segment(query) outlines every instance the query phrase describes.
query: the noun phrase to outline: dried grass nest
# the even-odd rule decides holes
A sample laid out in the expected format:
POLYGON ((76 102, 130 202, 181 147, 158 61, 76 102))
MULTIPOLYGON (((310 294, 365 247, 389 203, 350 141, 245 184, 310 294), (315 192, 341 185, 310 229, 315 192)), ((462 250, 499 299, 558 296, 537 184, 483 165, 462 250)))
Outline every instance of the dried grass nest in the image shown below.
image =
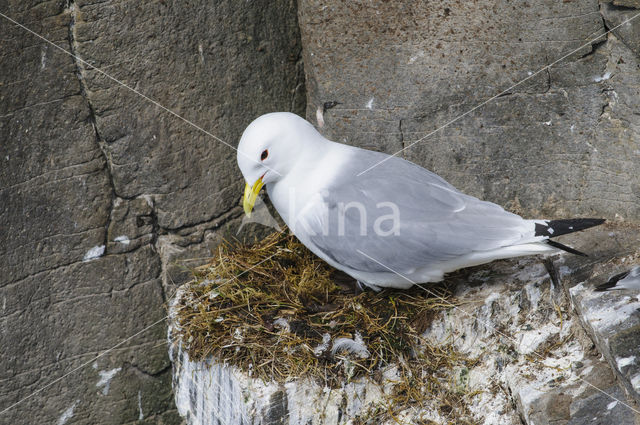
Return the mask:
POLYGON ((176 308, 177 336, 193 361, 212 356, 264 380, 281 382, 298 377, 313 378, 330 387, 339 387, 349 380, 363 376, 380 380, 384 369, 392 364, 397 367, 400 378, 395 384, 393 405, 400 406, 437 396, 450 410, 460 403, 455 390, 451 392, 451 369, 471 367, 470 361, 457 353, 449 343, 433 345, 421 336, 438 312, 451 306, 451 293, 444 287, 429 287, 430 293, 419 287, 404 291, 386 290, 377 293, 370 290, 355 295, 353 279, 341 275, 312 253, 294 237, 283 230, 251 245, 225 242, 219 246, 216 257, 210 263, 194 269, 194 280, 186 285, 176 308))

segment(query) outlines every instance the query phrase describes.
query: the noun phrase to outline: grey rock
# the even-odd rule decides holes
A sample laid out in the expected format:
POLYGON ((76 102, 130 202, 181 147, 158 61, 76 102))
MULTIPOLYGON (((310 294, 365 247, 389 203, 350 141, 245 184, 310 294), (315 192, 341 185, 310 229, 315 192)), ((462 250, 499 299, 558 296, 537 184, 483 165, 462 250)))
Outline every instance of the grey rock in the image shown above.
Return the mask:
MULTIPOLYGON (((640 301, 637 290, 616 291, 608 292, 593 292, 594 282, 600 282, 604 277, 596 271, 591 278, 573 287, 570 292, 580 318, 601 352, 607 360, 627 391, 636 401, 640 400, 640 353, 638 349, 640 336, 640 301)), ((609 267, 614 267, 619 261, 612 261, 609 267)))
POLYGON ((640 9, 640 0, 601 0, 600 3, 604 6, 611 8, 616 8, 616 6, 618 10, 625 10, 626 8, 633 9, 631 8, 640 9))
POLYGON ((251 120, 264 113, 299 106, 303 86, 301 81, 295 5, 288 1, 245 7, 233 1, 200 4, 184 7, 166 2, 156 2, 141 7, 135 3, 100 3, 80 1, 73 10, 73 30, 74 52, 99 67, 107 67, 112 75, 224 141, 217 140, 80 63, 80 75, 95 115, 96 128, 110 162, 115 192, 124 199, 153 193, 160 228, 175 229, 207 221, 238 204, 242 190, 241 180, 236 170, 234 146, 244 128, 251 120), (128 31, 121 31, 122 20, 128 23, 128 31))
POLYGON ((247 3, 201 1, 187 5, 163 1, 147 3, 107 1, 8 1, 1 2, 0 11, 82 59, 75 59, 0 17, 0 186, 0 411, 84 364, 81 368, 0 416, 0 423, 125 423, 174 424, 180 422, 171 393, 171 373, 165 345, 164 316, 173 281, 186 278, 191 264, 184 259, 208 257, 223 235, 233 232, 239 225, 242 178, 236 169, 234 150, 139 96, 144 94, 234 146, 243 128, 256 116, 276 109, 304 112, 306 96, 295 1, 247 3), (152 324, 157 324, 96 360, 94 369, 92 358, 152 324), (88 62, 141 93, 135 94, 90 67, 88 62))
POLYGON ((157 226, 152 200, 149 197, 145 198, 136 198, 132 200, 127 200, 120 198, 115 198, 108 223, 107 236, 107 252, 114 253, 122 253, 135 250, 142 246, 147 245, 154 242, 154 238, 157 231, 153 226, 157 226))
MULTIPOLYGON (((302 0, 299 11, 308 94, 307 117, 315 123, 318 108, 330 101, 341 102, 322 114, 322 132, 331 139, 391 153, 425 138, 400 154, 436 172, 463 191, 500 204, 527 216, 564 217, 586 215, 613 217, 617 214, 634 222, 640 217, 638 174, 628 171, 640 165, 638 130, 640 121, 637 111, 638 57, 614 38, 579 48, 606 31, 597 1, 548 1, 517 4, 487 1, 451 4, 411 2, 325 2, 302 0), (535 73, 577 48, 576 52, 548 70, 535 73), (502 96, 469 113, 476 106, 506 90, 502 96), (617 95, 619 102, 608 116, 606 109, 617 95), (436 132, 439 128, 465 113, 464 117, 436 132), (517 87, 509 88, 525 78, 531 78, 517 87), (611 70, 610 78, 602 78, 611 70)), ((640 18, 629 27, 640 28, 640 18)))
POLYGON ((209 261, 214 254, 214 248, 223 240, 223 236, 229 236, 227 229, 236 227, 238 220, 234 218, 241 213, 237 210, 232 210, 219 219, 211 222, 203 223, 193 227, 184 229, 181 233, 160 234, 156 243, 157 250, 162 262, 163 278, 166 292, 173 296, 180 284, 191 279, 194 268, 209 261))
POLYGON ((519 408, 523 411, 527 423, 539 425, 546 424, 560 424, 575 425, 588 423, 597 424, 634 424, 637 417, 632 409, 634 405, 628 400, 623 390, 616 382, 615 377, 605 361, 601 360, 593 353, 587 353, 584 369, 575 372, 581 379, 568 382, 563 382, 547 387, 530 388, 530 390, 541 391, 533 397, 523 397, 517 393, 517 388, 511 388, 518 396, 519 408), (596 388, 587 383, 594 384, 596 388))
POLYGON ((4 414, 10 423, 21 423, 18 417, 34 423, 55 423, 65 410, 73 404, 76 417, 85 418, 87 423, 122 423, 138 417, 123 409, 131 402, 131 410, 135 403, 124 395, 134 390, 144 395, 144 402, 151 404, 151 399, 164 400, 164 405, 158 402, 148 411, 149 415, 163 413, 170 390, 166 385, 169 378, 168 363, 162 346, 157 346, 164 333, 159 325, 93 362, 97 353, 108 349, 141 330, 141 324, 151 324, 163 318, 163 294, 160 276, 160 264, 151 247, 142 247, 129 257, 122 255, 109 255, 87 262, 80 262, 39 273, 4 287, 3 296, 7 303, 2 320, 2 341, 11 341, 0 348, 3 360, 2 375, 3 383, 2 404, 5 407, 89 361, 95 368, 88 365, 46 390, 47 397, 35 397, 4 414), (101 380, 100 372, 119 370, 111 381, 110 390, 105 392, 96 384, 101 380))
POLYGON ((640 11, 640 1, 636 0, 626 0, 630 3, 635 3, 635 9, 628 5, 621 5, 627 7, 620 7, 615 3, 602 3, 600 10, 605 22, 609 28, 613 29, 613 33, 630 49, 638 56, 640 56, 640 21, 640 16, 637 16, 640 11))
POLYGON ((600 425, 613 424, 631 424, 636 423, 634 419, 634 412, 617 400, 626 400, 624 393, 619 386, 613 386, 606 389, 604 394, 598 391, 592 391, 592 396, 574 401, 571 406, 573 411, 572 416, 567 425, 579 425, 587 423, 600 425))

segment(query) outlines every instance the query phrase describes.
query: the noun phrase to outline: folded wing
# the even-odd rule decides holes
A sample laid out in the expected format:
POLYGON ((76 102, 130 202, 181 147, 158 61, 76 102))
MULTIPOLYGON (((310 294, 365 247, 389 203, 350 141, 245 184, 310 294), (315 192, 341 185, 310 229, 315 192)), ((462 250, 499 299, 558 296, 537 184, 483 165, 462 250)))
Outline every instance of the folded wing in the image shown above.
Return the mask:
POLYGON ((540 239, 534 237, 534 223, 506 211, 500 206, 463 194, 434 173, 394 156, 358 177, 360 172, 384 159, 387 155, 358 149, 348 168, 343 170, 326 191, 309 204, 298 218, 298 222, 307 239, 317 249, 336 262, 355 270, 370 272, 388 272, 387 268, 361 254, 360 251, 400 273, 409 273, 418 268, 445 261, 476 251, 487 251, 540 239))

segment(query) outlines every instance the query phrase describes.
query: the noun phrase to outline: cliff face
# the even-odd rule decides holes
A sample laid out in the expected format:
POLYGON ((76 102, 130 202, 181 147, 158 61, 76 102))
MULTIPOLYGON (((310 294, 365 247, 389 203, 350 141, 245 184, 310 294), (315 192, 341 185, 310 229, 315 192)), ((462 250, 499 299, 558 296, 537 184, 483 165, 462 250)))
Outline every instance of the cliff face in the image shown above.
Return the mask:
POLYGON ((166 316, 166 304, 184 268, 173 259, 205 257, 219 240, 220 228, 240 216, 241 177, 235 166, 235 150, 189 124, 187 120, 234 146, 245 126, 256 116, 276 109, 303 113, 305 98, 295 3, 284 1, 255 3, 223 2, 1 1, 0 12, 31 29, 77 57, 70 56, 4 18, 0 18, 0 154, 0 359, 0 411, 86 362, 90 364, 0 416, 0 423, 127 423, 141 419, 149 423, 178 422, 171 393, 171 369, 166 353, 164 323, 158 324, 93 362, 95 356, 166 316), (178 118, 140 96, 145 95, 184 118, 178 118), (114 79, 90 68, 93 64, 114 79))
MULTIPOLYGON (((90 364, 0 416, 9 423, 125 423, 140 419, 153 423, 178 421, 171 394, 171 374, 161 325, 151 328, 93 362, 93 357, 166 316, 165 304, 188 274, 184 270, 206 256, 226 232, 235 232, 239 224, 242 181, 232 149, 140 95, 144 95, 234 147, 244 127, 259 114, 285 109, 304 115, 332 139, 392 153, 404 148, 402 155, 437 172, 463 191, 501 204, 528 217, 598 216, 638 224, 640 215, 640 91, 640 18, 619 27, 603 39, 586 42, 640 12, 637 0, 506 2, 420 2, 207 1, 5 1, 0 4, 1 12, 78 57, 74 58, 0 16, 0 261, 0 410, 86 362, 90 364), (577 48, 576 52, 549 69, 539 70, 577 48), (88 66, 97 66, 129 89, 88 66), (469 111, 500 93, 485 106, 469 111)), ((580 311, 588 311, 591 300, 579 298, 580 311)), ((607 338, 594 331, 589 334, 598 342, 607 338)), ((620 338, 619 351, 626 354, 626 340, 620 338)), ((618 355, 604 354, 609 363, 618 355)))
POLYGON ((519 3, 483 0, 470 2, 382 2, 301 1, 299 11, 308 94, 307 116, 324 122, 323 132, 335 140, 388 152, 402 151, 402 156, 433 170, 464 192, 499 203, 527 216, 561 217, 577 215, 616 216, 635 221, 640 217, 640 180, 634 171, 639 165, 639 59, 640 52, 637 19, 614 30, 609 36, 595 40, 597 36, 631 18, 638 11, 619 2, 577 1, 540 1, 519 3), (330 109, 322 107, 328 102, 339 102, 330 109), (544 67, 568 56, 550 68, 544 67))

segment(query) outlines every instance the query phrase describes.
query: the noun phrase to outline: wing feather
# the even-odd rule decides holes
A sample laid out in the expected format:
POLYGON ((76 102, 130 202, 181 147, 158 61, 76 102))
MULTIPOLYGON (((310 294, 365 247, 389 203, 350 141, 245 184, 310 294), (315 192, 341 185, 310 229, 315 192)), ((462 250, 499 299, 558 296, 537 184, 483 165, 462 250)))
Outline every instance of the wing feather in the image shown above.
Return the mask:
POLYGON ((314 200, 299 217, 306 238, 316 249, 337 263, 358 271, 375 272, 389 272, 385 267, 360 254, 358 250, 366 253, 383 264, 399 272, 409 273, 418 268, 445 261, 476 251, 486 251, 525 242, 531 224, 517 215, 507 212, 500 206, 463 194, 434 173, 402 159, 393 157, 358 177, 358 173, 385 158, 384 154, 358 149, 348 169, 343 170, 323 194, 314 200), (391 203, 397 207, 397 220, 393 218, 393 208, 383 203, 391 203), (399 224, 395 232, 391 232, 394 223, 399 224), (361 233, 363 221, 365 231, 361 233))

